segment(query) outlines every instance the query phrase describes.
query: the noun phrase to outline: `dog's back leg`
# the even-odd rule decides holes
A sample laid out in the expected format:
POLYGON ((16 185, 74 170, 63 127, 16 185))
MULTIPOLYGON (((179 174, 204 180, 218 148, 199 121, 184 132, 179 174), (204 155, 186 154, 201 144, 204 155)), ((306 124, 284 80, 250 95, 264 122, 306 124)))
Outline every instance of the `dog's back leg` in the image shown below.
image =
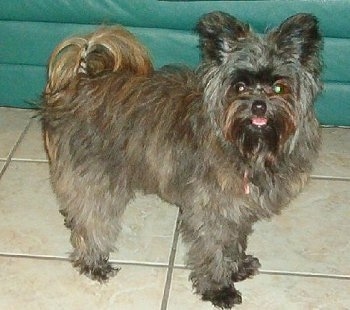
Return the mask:
MULTIPOLYGON (((73 265, 82 273, 95 280, 104 281, 115 274, 119 270, 113 268, 108 261, 110 252, 114 250, 116 240, 121 228, 120 222, 126 206, 132 196, 125 190, 111 190, 108 178, 97 174, 90 173, 82 176, 65 165, 64 172, 51 171, 53 181, 53 186, 59 200, 61 213, 65 216, 65 222, 67 227, 71 229, 71 242, 74 249, 71 255, 73 265)), ((51 168, 54 168, 54 163, 51 168)))

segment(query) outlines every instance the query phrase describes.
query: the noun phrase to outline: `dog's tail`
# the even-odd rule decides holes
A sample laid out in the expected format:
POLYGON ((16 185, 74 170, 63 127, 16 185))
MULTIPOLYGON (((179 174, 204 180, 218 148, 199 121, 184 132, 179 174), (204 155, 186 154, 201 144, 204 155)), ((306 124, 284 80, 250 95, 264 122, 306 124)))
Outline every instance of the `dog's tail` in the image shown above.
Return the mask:
POLYGON ((122 27, 105 27, 85 36, 73 37, 63 41, 54 50, 50 58, 48 68, 48 81, 45 90, 46 94, 53 94, 61 90, 68 85, 71 80, 80 76, 91 77, 95 77, 104 73, 114 71, 129 71, 136 75, 148 75, 153 69, 151 61, 148 53, 132 34, 122 27))

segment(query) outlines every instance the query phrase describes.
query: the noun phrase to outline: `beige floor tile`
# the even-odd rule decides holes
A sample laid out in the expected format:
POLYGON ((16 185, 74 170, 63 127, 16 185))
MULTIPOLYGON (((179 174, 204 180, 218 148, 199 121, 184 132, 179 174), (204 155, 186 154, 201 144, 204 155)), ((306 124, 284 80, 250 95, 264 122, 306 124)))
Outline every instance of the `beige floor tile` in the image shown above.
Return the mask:
POLYGON ((58 212, 58 208, 49 183, 48 165, 44 163, 26 163, 12 162, 8 168, 0 181, 0 212, 1 216, 0 227, 0 252, 6 252, 26 254, 53 255, 66 256, 69 249, 70 251, 68 230, 63 226, 63 220, 61 216, 58 212))
POLYGON ((22 142, 18 147, 14 154, 13 159, 26 160, 35 160, 46 161, 47 159, 45 151, 42 137, 41 132, 41 126, 39 118, 33 119, 29 128, 22 142))
MULTIPOLYGON (((238 289, 242 294, 243 302, 241 306, 237 308, 244 310, 254 310, 258 309, 277 310, 286 309, 290 310, 315 309, 336 309, 338 310, 350 308, 350 280, 345 280, 322 278, 311 278, 295 276, 269 275, 262 275, 240 282, 236 285, 238 289)), ((173 276, 168 306, 168 310, 176 310, 181 309, 186 310, 190 310, 194 309, 199 310, 214 310, 210 303, 201 301, 199 296, 192 293, 192 287, 188 279, 189 272, 186 270, 175 270, 173 276)))
POLYGON ((33 111, 29 110, 6 108, 0 107, 0 159, 6 159, 23 131, 27 125, 30 119, 33 115, 33 111))
POLYGON ((168 263, 169 256, 171 250, 176 223, 178 209, 161 201, 158 197, 149 195, 151 196, 138 196, 128 207, 124 215, 123 230, 116 245, 118 251, 111 254, 111 259, 116 259, 126 261, 140 261, 147 262, 168 263))
POLYGON ((249 251, 261 259, 262 269, 272 269, 294 271, 317 272, 325 273, 350 275, 350 243, 349 239, 350 231, 349 219, 350 215, 349 203, 350 199, 350 182, 317 180, 313 180, 305 191, 279 216, 274 217, 271 222, 259 222, 255 227, 255 231, 249 241, 249 251))
MULTIPOLYGON (((71 249, 69 242, 69 231, 63 226, 63 218, 58 212, 58 206, 49 184, 48 163, 12 162, 0 182, 0 213, 1 217, 0 226, 0 252, 6 252, 39 255, 53 255, 66 256, 71 249)), ((119 251, 112 254, 110 258, 128 261, 167 263, 171 247, 177 214, 177 209, 169 206, 152 196, 138 197, 128 208, 124 217, 123 230, 117 244, 119 251)))
POLYGON ((160 309, 167 269, 135 266, 123 266, 120 272, 106 284, 102 285, 78 274, 66 261, 50 261, 31 259, 0 258, 1 279, 0 284, 1 297, 0 302, 0 309, 15 310, 22 309, 55 310, 59 309, 80 310, 106 310, 113 309, 134 310, 138 309, 147 310, 160 309))
POLYGON ((322 128, 322 133, 323 147, 329 152, 337 153, 341 154, 345 154, 349 155, 350 153, 350 128, 322 128))
MULTIPOLYGON (((304 192, 280 215, 275 217, 270 221, 263 221, 256 224, 254 232, 249 239, 247 253, 257 256, 262 264, 262 269, 339 274, 350 275, 350 243, 349 239, 350 231, 349 219, 350 215, 349 203, 350 199, 349 182, 341 181, 312 180, 304 192)), ((185 247, 180 240, 175 263, 183 266, 185 253, 185 247)))
POLYGON ((350 129, 336 128, 323 128, 322 131, 323 142, 318 160, 317 160, 314 168, 313 175, 327 176, 336 177, 350 177, 350 129))
POLYGON ((312 175, 314 177, 328 177, 349 178, 350 176, 350 155, 346 155, 334 153, 327 153, 329 154, 321 153, 313 170, 312 175))

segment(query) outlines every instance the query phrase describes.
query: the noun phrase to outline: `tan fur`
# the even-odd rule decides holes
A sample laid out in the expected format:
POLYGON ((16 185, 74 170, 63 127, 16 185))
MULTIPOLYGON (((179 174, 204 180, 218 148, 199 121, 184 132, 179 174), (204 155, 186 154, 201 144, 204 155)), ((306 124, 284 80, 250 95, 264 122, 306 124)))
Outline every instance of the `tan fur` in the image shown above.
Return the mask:
POLYGON ((135 75, 148 75, 153 69, 147 50, 141 45, 132 34, 123 28, 117 27, 104 27, 91 34, 79 37, 73 37, 64 41, 57 46, 51 55, 48 67, 48 75, 50 78, 45 91, 47 93, 54 94, 68 84, 71 78, 79 73, 86 74, 92 73, 96 75, 106 70, 115 71, 127 69, 135 73, 135 75), (94 54, 97 48, 106 50, 101 54, 101 50, 94 54))

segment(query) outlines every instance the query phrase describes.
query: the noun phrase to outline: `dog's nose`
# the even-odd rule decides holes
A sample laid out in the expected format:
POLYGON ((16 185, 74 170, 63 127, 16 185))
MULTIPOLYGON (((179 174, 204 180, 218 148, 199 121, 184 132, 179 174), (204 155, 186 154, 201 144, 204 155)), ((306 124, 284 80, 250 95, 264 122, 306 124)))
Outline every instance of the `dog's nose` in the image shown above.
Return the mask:
POLYGON ((257 100, 253 102, 251 110, 254 115, 261 116, 265 114, 267 109, 266 103, 263 101, 261 100, 257 100))

